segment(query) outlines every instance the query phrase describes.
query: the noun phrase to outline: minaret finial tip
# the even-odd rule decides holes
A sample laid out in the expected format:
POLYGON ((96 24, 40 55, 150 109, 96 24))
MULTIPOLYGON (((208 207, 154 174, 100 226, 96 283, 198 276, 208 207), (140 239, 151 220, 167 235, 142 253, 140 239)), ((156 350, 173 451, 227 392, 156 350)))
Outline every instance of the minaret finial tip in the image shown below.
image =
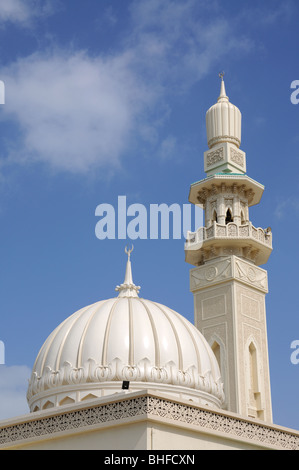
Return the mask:
POLYGON ((225 72, 223 71, 219 73, 219 76, 223 82, 224 77, 223 79, 225 72))
POLYGON ((131 248, 128 248, 128 244, 125 248, 125 252, 128 256, 128 259, 130 259, 130 256, 132 252, 134 249, 134 245, 132 244, 131 248))

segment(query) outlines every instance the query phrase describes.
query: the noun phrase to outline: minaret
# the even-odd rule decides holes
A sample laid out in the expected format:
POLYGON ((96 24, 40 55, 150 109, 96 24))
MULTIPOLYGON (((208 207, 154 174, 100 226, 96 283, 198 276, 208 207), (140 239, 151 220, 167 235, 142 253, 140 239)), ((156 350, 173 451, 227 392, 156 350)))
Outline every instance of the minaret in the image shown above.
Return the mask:
POLYGON ((245 416, 272 422, 272 413, 266 323, 265 295, 268 291, 267 271, 259 266, 266 264, 272 250, 272 236, 271 229, 255 228, 249 219, 249 207, 259 204, 264 188, 261 184, 246 175, 246 153, 239 149, 241 142, 241 114, 239 109, 230 102, 226 94, 223 77, 221 73, 221 87, 219 99, 206 113, 207 140, 209 149, 204 154, 204 167, 206 178, 190 185, 189 201, 203 208, 205 212, 205 225, 193 233, 189 232, 185 246, 185 260, 195 266, 190 272, 190 289, 194 295, 195 325, 203 334, 211 346, 218 360, 224 384, 227 409, 245 416))

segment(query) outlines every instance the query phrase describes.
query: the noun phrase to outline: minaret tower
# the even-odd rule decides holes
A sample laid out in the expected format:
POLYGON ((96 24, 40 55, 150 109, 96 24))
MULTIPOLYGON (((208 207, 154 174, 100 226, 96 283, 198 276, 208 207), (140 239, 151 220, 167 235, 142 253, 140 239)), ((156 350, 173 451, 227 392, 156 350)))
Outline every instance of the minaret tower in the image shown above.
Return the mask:
POLYGON ((259 204, 265 187, 246 175, 246 153, 239 149, 241 142, 241 114, 239 109, 230 102, 226 94, 223 75, 220 73, 221 81, 220 95, 216 103, 206 112, 207 141, 209 149, 204 154, 204 167, 206 178, 190 185, 189 201, 203 208, 205 213, 205 225, 193 233, 189 232, 185 246, 185 260, 195 266, 190 272, 190 289, 194 295, 195 325, 203 334, 211 346, 218 360, 224 384, 227 409, 245 416, 272 422, 272 413, 266 323, 265 295, 268 291, 267 271, 259 266, 266 264, 272 250, 272 236, 271 229, 255 228, 249 219, 249 207, 259 204))

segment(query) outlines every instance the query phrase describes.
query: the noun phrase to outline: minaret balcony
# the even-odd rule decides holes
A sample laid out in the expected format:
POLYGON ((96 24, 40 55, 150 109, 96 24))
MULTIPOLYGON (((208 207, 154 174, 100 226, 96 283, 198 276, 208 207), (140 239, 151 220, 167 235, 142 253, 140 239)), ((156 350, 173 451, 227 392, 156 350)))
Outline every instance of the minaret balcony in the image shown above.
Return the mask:
POLYGON ((248 259, 252 260, 255 264, 260 265, 266 263, 272 251, 272 233, 270 228, 265 229, 254 227, 251 222, 241 225, 231 222, 225 225, 220 224, 214 221, 209 227, 200 227, 196 232, 187 232, 187 237, 185 245, 186 261, 191 264, 197 265, 201 264, 210 257, 215 257, 208 255, 209 251, 217 256, 220 256, 229 252, 243 256, 248 259))

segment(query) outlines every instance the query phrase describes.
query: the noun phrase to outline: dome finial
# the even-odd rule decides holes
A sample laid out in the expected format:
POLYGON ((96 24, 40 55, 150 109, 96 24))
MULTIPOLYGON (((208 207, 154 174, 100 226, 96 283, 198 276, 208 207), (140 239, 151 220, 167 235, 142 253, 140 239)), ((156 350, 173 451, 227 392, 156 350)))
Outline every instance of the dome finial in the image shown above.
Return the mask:
POLYGON ((134 249, 134 245, 132 244, 131 248, 129 250, 127 245, 125 248, 125 252, 128 256, 128 260, 130 260, 130 255, 134 249))
POLYGON ((134 248, 132 244, 131 248, 125 247, 125 252, 128 256, 125 275, 124 283, 118 286, 117 286, 115 290, 119 292, 118 298, 119 297, 138 297, 138 293, 140 289, 140 286, 136 286, 133 281, 132 274, 132 270, 131 265, 130 256, 134 248))

